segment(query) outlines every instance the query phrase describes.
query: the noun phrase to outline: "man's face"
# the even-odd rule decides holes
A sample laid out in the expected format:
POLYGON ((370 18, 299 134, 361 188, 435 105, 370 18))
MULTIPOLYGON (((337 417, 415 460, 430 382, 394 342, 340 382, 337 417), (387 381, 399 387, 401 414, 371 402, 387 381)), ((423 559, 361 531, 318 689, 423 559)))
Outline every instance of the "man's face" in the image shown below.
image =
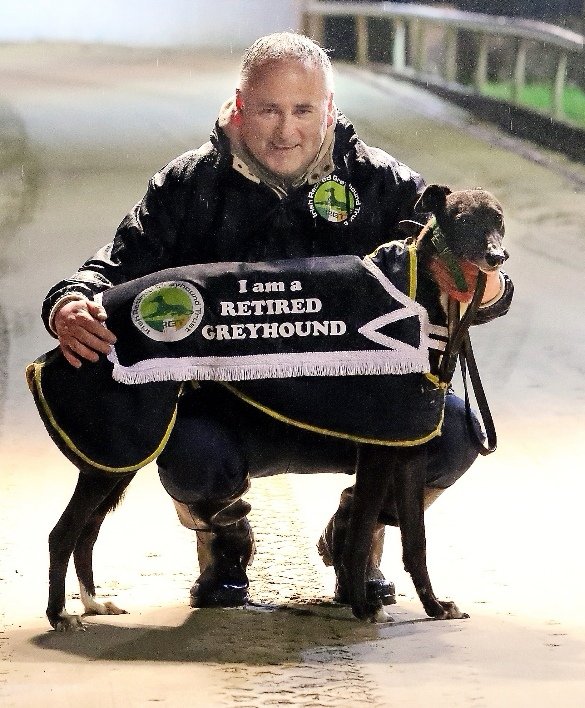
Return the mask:
POLYGON ((291 181, 303 175, 316 156, 323 141, 332 109, 332 95, 328 92, 324 75, 321 71, 303 66, 300 62, 288 59, 272 62, 260 68, 238 92, 241 116, 241 136, 246 147, 263 166, 280 178, 291 181))

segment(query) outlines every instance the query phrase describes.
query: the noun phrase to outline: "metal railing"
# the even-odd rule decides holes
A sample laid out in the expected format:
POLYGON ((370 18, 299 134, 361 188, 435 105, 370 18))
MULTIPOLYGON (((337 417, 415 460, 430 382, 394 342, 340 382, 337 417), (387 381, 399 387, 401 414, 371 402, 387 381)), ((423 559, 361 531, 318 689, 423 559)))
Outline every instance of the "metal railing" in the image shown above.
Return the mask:
POLYGON ((517 18, 488 15, 422 5, 388 2, 366 3, 311 1, 304 2, 303 15, 304 31, 318 41, 323 43, 325 17, 354 17, 356 44, 356 61, 360 64, 371 64, 369 19, 387 19, 393 28, 389 39, 392 70, 399 75, 413 75, 423 78, 428 74, 429 57, 428 52, 430 44, 427 40, 429 31, 439 35, 441 63, 435 72, 439 80, 456 85, 461 61, 458 46, 461 32, 476 34, 472 86, 480 93, 484 93, 488 82, 488 64, 495 38, 509 37, 515 40, 511 44, 511 64, 507 71, 512 80, 511 102, 518 103, 527 82, 527 59, 529 51, 554 52, 556 60, 553 69, 554 75, 549 77, 552 87, 550 113, 557 118, 564 118, 563 98, 565 93, 568 57, 574 53, 582 63, 584 55, 585 38, 578 33, 547 23, 517 18))

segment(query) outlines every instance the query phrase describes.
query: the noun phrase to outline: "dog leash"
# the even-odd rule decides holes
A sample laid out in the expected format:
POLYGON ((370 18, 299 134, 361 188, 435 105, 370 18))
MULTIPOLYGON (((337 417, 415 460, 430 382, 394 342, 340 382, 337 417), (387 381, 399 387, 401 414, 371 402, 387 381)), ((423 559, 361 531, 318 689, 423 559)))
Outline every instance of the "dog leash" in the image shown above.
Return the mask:
POLYGON ((495 426, 478 370, 470 340, 469 333, 465 333, 463 344, 459 357, 465 394, 466 419, 469 428, 477 444, 481 455, 485 456, 495 451, 497 447, 497 436, 495 426), (486 442, 481 437, 474 424, 467 382, 467 372, 470 379, 485 432, 486 442))
POLYGON ((487 279, 487 275, 480 270, 473 297, 464 315, 460 318, 459 302, 450 297, 448 305, 449 339, 439 370, 439 377, 442 382, 449 384, 453 376, 458 360, 460 364, 465 394, 465 407, 467 424, 473 439, 477 445, 481 455, 487 455, 495 451, 497 444, 497 436, 493 419, 481 380, 471 343, 469 328, 481 303, 487 279), (468 374, 470 380, 485 433, 485 441, 475 425, 472 411, 467 378, 468 374))
MULTIPOLYGON (((482 383, 469 336, 469 329, 480 305, 485 289, 487 275, 480 270, 473 297, 463 317, 461 319, 459 302, 452 298, 448 299, 448 315, 449 333, 447 345, 442 358, 438 376, 441 382, 450 384, 459 359, 464 387, 466 420, 471 437, 476 444, 481 455, 487 455, 495 451, 497 444, 497 436, 493 419, 482 383), (485 442, 482 434, 477 429, 472 411, 467 378, 468 374, 471 383, 482 423, 485 431, 485 442)), ((418 222, 410 221, 401 222, 412 228, 419 227, 417 240, 430 231, 431 241, 438 255, 449 271, 459 291, 466 291, 468 286, 458 261, 448 246, 445 236, 437 223, 436 217, 432 216, 425 226, 418 222)))

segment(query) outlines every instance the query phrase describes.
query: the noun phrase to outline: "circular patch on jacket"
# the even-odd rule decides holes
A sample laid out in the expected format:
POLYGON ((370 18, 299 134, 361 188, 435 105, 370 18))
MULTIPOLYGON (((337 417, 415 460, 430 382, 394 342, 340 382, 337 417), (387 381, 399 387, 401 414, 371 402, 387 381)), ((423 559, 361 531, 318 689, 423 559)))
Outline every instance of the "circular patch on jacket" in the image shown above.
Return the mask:
POLYGON ((317 215, 333 223, 350 223, 356 217, 360 210, 361 204, 355 188, 334 175, 316 184, 309 193, 309 207, 313 216, 317 215))
POLYGON ((203 298, 197 288, 191 283, 184 281, 164 281, 146 289, 136 296, 132 305, 131 318, 134 324, 140 331, 153 340, 173 342, 183 339, 191 334, 198 326, 203 318, 204 306, 203 298))

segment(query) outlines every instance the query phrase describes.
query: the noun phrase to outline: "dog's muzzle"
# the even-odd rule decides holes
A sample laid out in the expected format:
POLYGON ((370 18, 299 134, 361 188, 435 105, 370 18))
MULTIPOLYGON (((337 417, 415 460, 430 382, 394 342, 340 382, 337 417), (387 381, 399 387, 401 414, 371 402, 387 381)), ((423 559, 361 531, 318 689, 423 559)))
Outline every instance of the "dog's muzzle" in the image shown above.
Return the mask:
POLYGON ((495 269, 502 265, 508 258, 509 256, 508 252, 504 249, 492 244, 490 244, 487 249, 485 256, 485 261, 487 265, 491 268, 495 269))

